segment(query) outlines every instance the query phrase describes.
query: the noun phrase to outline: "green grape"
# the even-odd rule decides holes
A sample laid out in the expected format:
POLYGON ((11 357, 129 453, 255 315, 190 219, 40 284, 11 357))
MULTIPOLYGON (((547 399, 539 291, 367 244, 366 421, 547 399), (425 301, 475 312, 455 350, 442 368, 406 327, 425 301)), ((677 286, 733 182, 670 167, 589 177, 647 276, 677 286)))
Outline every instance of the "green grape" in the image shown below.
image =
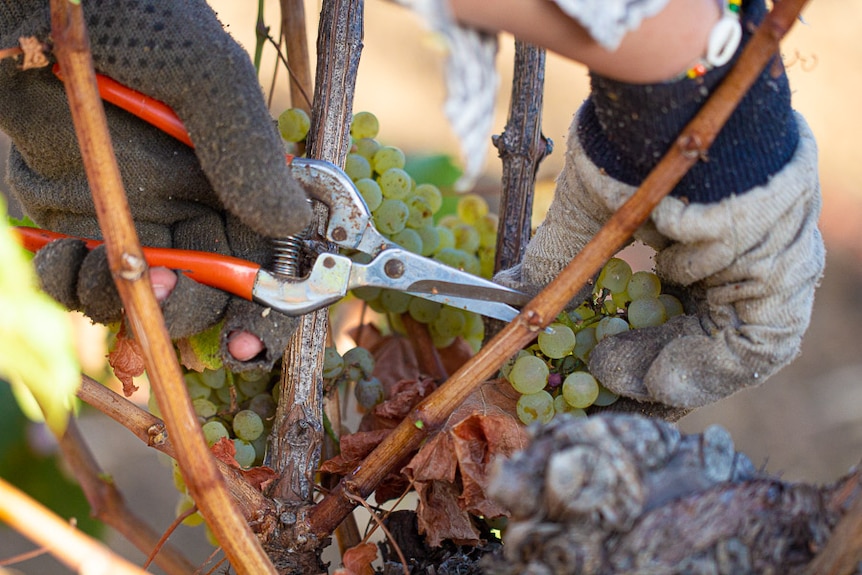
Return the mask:
MULTIPOLYGON (((440 244, 440 236, 437 230, 433 225, 422 227, 416 229, 422 241, 422 250, 421 255, 426 256, 431 256, 436 252, 440 244)), ((410 221, 408 217, 408 225, 410 221)))
POLYGON ((413 192, 417 196, 423 198, 428 204, 433 214, 435 214, 441 209, 443 200, 442 194, 436 185, 428 183, 423 183, 417 185, 413 192))
POLYGON ((308 115, 304 110, 297 108, 290 108, 281 113, 278 118, 277 123, 279 131, 283 139, 288 142, 300 142, 304 140, 310 128, 310 119, 308 115))
POLYGON ((229 385, 215 390, 215 398, 214 402, 220 405, 224 408, 230 405, 231 401, 231 391, 236 392, 236 385, 229 385))
POLYGON ((525 350, 519 350, 517 353, 504 362, 500 369, 500 375, 508 380, 512 368, 516 362, 520 357, 527 356, 531 356, 532 354, 525 350))
POLYGON ((373 356, 370 351, 362 347, 354 347, 346 352, 343 357, 345 362, 345 364, 358 367, 362 377, 370 377, 374 371, 375 361, 373 356))
POLYGON ((438 248, 435 254, 447 249, 454 249, 455 245, 455 238, 451 229, 441 225, 437 225, 436 228, 439 239, 438 248))
POLYGON ((391 235, 400 231, 405 228, 407 220, 409 216, 409 208, 404 202, 398 199, 385 198, 374 213, 375 222, 379 230, 385 234, 391 235))
POLYGON ((570 354, 575 346, 576 340, 575 335, 571 328, 561 323, 553 323, 548 326, 548 329, 540 332, 537 339, 539 348, 546 357, 556 359, 561 358, 570 354))
POLYGON ((176 490, 181 493, 185 493, 187 491, 187 487, 184 479, 180 470, 179 465, 175 460, 171 460, 172 472, 172 480, 176 490))
POLYGON ((628 330, 629 326, 627 322, 621 318, 617 317, 604 317, 595 325, 595 334, 597 342, 601 341, 606 337, 618 334, 628 330))
MULTIPOLYGON (((375 312, 381 314, 386 314, 387 310, 384 307, 379 296, 375 299, 365 300, 368 306, 375 312)), ((382 295, 382 289, 381 292, 382 295)))
POLYGON ((470 254, 474 253, 478 250, 480 243, 480 236, 478 231, 472 225, 461 223, 454 228, 453 232, 455 239, 455 247, 470 254))
POLYGON ((507 377, 507 378, 515 390, 523 394, 531 394, 543 389, 547 385, 549 373, 549 369, 546 363, 541 359, 535 356, 529 354, 520 356, 513 365, 507 377))
POLYGON ((423 250, 423 245, 421 237, 416 230, 409 228, 405 228, 402 230, 392 235, 390 239, 405 249, 413 253, 421 254, 423 250))
POLYGON ((628 305, 632 300, 627 291, 616 293, 611 293, 611 299, 616 308, 621 309, 626 309, 628 305))
POLYGON ((451 214, 447 214, 440 218, 438 225, 449 229, 454 231, 455 227, 463 223, 457 215, 451 214))
POLYGON ((331 379, 339 376, 342 372, 344 368, 344 360, 335 347, 326 347, 324 351, 322 376, 327 379, 331 379))
POLYGON ((596 328, 593 326, 589 326, 580 330, 575 333, 575 345, 573 351, 573 355, 585 363, 587 362, 591 352, 597 343, 596 332, 596 328))
POLYGON ((480 268, 480 276, 490 279, 495 274, 496 256, 496 251, 495 247, 480 247, 478 253, 480 268))
POLYGON ((651 272, 643 271, 633 273, 627 287, 627 291, 632 300, 636 300, 649 297, 656 298, 660 295, 661 289, 661 284, 657 275, 651 272))
POLYGON ((436 317, 431 324, 439 335, 446 337, 451 336, 453 337, 458 335, 463 331, 466 324, 466 320, 465 313, 461 310, 448 306, 443 306, 439 311, 436 317))
POLYGON ((435 327, 433 321, 428 327, 432 342, 437 349, 444 349, 450 346, 455 342, 457 335, 440 334, 435 327))
POLYGON ((374 211, 378 209, 383 199, 382 191, 377 181, 369 178, 363 178, 355 181, 355 185, 370 211, 374 211))
POLYGON ((217 389, 223 387, 227 381, 226 374, 224 367, 222 367, 216 370, 212 370, 206 369, 200 374, 200 378, 203 384, 212 389, 217 389))
POLYGON ((347 155, 345 162, 344 171, 353 181, 355 181, 367 178, 371 178, 372 174, 371 166, 368 160, 362 155, 355 153, 351 153, 347 155))
POLYGON ((378 299, 383 289, 376 287, 365 287, 358 287, 353 289, 352 292, 356 297, 362 300, 367 302, 374 301, 378 299))
POLYGON ((457 203, 456 210, 458 217, 464 222, 468 224, 473 225, 490 212, 488 204, 484 198, 476 194, 470 193, 460 197, 457 203))
POLYGON ((413 296, 403 292, 388 289, 384 289, 381 293, 380 298, 380 302, 386 311, 395 314, 407 313, 410 300, 413 296))
POLYGON ((234 432, 238 438, 248 441, 252 441, 260 436, 264 430, 264 425, 260 416, 252 410, 246 409, 236 413, 233 420, 233 428, 234 432))
POLYGON ((602 313, 606 315, 614 315, 617 311, 617 307, 615 303, 612 299, 607 299, 602 302, 602 313))
POLYGON ((183 377, 189 396, 192 400, 202 398, 209 398, 213 389, 205 385, 199 373, 195 372, 187 372, 183 377))
POLYGON ((268 439, 267 434, 263 434, 253 441, 251 443, 255 450, 255 458, 253 464, 254 465, 258 466, 262 464, 267 451, 268 443, 268 439))
POLYGON ((619 399, 619 395, 607 389, 603 385, 599 384, 599 392, 597 398, 592 404, 598 406, 608 406, 614 403, 619 399))
POLYGON ((562 394, 568 404, 574 407, 583 409, 593 404, 599 395, 599 385, 595 378, 587 372, 583 371, 577 371, 568 375, 563 382, 562 387, 562 394))
POLYGON ((350 127, 350 134, 354 139, 369 138, 376 138, 379 130, 379 122, 376 116, 372 112, 362 111, 353 115, 350 127))
POLYGON ((264 422, 265 426, 272 420, 275 415, 277 408, 276 402, 270 393, 263 393, 256 395, 249 400, 248 408, 258 414, 264 422))
POLYGON ((157 417, 162 418, 161 412, 155 397, 151 389, 147 404, 148 410, 151 414, 157 417))
POLYGON ((658 298, 649 297, 637 299, 631 302, 628 308, 628 321, 632 329, 662 325, 667 319, 667 314, 663 304, 658 298))
POLYGON ((413 319, 422 324, 429 324, 436 318, 443 306, 441 303, 417 297, 413 297, 408 306, 408 312, 413 319))
POLYGON ((234 446, 236 452, 234 457, 236 461, 241 467, 246 468, 250 467, 254 464, 256 457, 256 451, 253 444, 245 440, 236 438, 238 439, 233 439, 234 446))
POLYGON ((608 289, 612 294, 624 292, 632 275, 632 270, 630 266, 626 261, 619 258, 611 258, 603 267, 596 282, 596 286, 600 289, 608 289))
POLYGON ((194 410, 197 416, 205 420, 216 415, 218 410, 216 405, 208 399, 202 398, 192 400, 194 410))
POLYGON ((658 298, 665 308, 667 317, 669 319, 678 315, 684 315, 684 309, 682 304, 679 299, 672 295, 668 294, 660 294, 658 298))
MULTIPOLYGON (((194 501, 188 494, 181 494, 175 507, 175 516, 178 517, 195 507, 194 501)), ((196 511, 185 518, 182 522, 183 525, 194 527, 200 525, 204 522, 202 515, 196 511)))
POLYGON ((381 147, 378 141, 373 138, 362 138, 354 140, 351 150, 352 152, 364 156, 370 163, 372 160, 374 155, 381 147))
POLYGON ((212 446, 222 438, 230 438, 230 434, 227 428, 223 422, 217 419, 213 419, 202 425, 202 430, 208 446, 212 446))
POLYGON ((435 259, 451 267, 462 270, 475 275, 478 275, 480 271, 479 261, 477 257, 462 250, 454 248, 442 248, 434 256, 435 259))
POLYGON ((392 168, 404 169, 406 160, 404 153, 398 148, 390 146, 381 146, 375 153, 371 161, 372 167, 376 173, 381 174, 392 168))
POLYGON ((380 403, 384 402, 385 396, 384 389, 381 381, 375 377, 371 377, 357 381, 354 388, 354 394, 358 404, 365 410, 369 410, 380 403))
POLYGON ((390 168, 384 172, 378 177, 377 181, 380 186, 384 198, 400 200, 405 200, 410 193, 412 188, 412 179, 407 172, 400 168, 390 168))
POLYGON ((474 225, 480 236, 480 247, 487 248, 496 248, 497 236, 499 222, 499 217, 495 214, 489 213, 480 218, 474 225))
POLYGON ((485 331, 485 326, 483 318, 480 314, 473 312, 465 311, 464 314, 466 321, 463 332, 466 337, 483 338, 485 331))
POLYGON ((260 372, 258 377, 255 379, 250 379, 240 378, 236 385, 239 392, 246 398, 251 398, 261 393, 263 393, 269 388, 271 380, 269 372, 260 372))
POLYGON ((516 406, 516 412, 520 421, 526 425, 529 425, 537 421, 543 424, 549 423, 554 418, 554 399, 547 391, 541 390, 537 392, 523 395, 518 399, 516 406))
POLYGON ((574 417, 578 418, 587 417, 587 413, 581 408, 574 407, 567 403, 563 395, 561 394, 554 398, 554 407, 555 415, 559 415, 565 413, 567 413, 574 417))
POLYGON ((404 201, 410 210, 407 222, 407 226, 414 229, 424 228, 433 224, 433 211, 428 202, 424 197, 412 194, 404 201))

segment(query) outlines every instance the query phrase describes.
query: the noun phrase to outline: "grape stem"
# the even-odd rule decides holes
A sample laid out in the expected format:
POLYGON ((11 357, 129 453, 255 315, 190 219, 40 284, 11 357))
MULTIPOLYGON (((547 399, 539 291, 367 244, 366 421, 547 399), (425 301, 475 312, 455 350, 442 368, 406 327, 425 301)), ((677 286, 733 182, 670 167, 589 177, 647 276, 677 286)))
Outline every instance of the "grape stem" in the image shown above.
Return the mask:
POLYGON ((330 532, 356 506, 352 496, 367 497, 407 454, 418 447, 429 434, 439 429, 456 408, 512 355, 535 337, 536 331, 549 324, 601 266, 624 245, 660 201, 706 151, 727 119, 765 66, 778 50, 779 41, 794 23, 807 0, 785 0, 776 4, 757 31, 733 69, 695 117, 683 130, 680 137, 632 197, 615 213, 598 233, 555 279, 526 306, 520 315, 493 338, 479 352, 409 414, 358 467, 342 479, 338 486, 312 509, 308 517, 311 530, 321 536, 330 532), (421 429, 414 424, 419 421, 424 422, 421 429))

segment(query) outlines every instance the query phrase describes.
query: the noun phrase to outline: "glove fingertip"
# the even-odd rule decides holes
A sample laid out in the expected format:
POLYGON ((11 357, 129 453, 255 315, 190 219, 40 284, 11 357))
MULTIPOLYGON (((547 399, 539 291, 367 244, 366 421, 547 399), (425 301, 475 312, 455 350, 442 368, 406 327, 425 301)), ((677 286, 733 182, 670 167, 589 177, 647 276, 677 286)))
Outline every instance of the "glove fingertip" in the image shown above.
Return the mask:
POLYGON ((89 252, 81 264, 78 279, 77 292, 83 311, 94 323, 107 324, 121 320, 123 304, 114 282, 112 273, 108 262, 106 249, 103 244, 89 252))
POLYGON ((195 281, 180 272, 176 286, 162 304, 162 309, 167 329, 171 339, 180 339, 200 332, 212 326, 222 318, 230 298, 225 292, 204 285, 195 281))
POLYGON ((282 355, 290 338, 299 324, 299 318, 287 316, 249 301, 233 298, 228 305, 220 338, 220 348, 223 361, 228 370, 238 373, 253 370, 271 370, 282 355), (228 350, 231 334, 235 332, 248 332, 259 338, 264 345, 263 351, 255 357, 245 361, 241 361, 233 357, 228 350))
POLYGON ((74 310, 80 310, 82 305, 77 292, 79 272, 82 264, 89 252, 84 242, 73 238, 67 238, 52 242, 41 249, 35 254, 33 262, 42 289, 53 298, 69 309, 74 310))

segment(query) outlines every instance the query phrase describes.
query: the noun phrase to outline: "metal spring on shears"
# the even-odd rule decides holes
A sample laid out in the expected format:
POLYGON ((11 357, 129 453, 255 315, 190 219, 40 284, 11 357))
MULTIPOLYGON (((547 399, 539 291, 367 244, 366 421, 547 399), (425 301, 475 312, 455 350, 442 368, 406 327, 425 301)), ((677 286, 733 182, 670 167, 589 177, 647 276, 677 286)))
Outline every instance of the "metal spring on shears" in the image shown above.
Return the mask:
POLYGON ((299 272, 300 252, 303 244, 304 232, 299 234, 294 235, 284 238, 276 238, 272 239, 274 251, 274 256, 272 268, 272 272, 277 275, 284 277, 297 277, 299 272))

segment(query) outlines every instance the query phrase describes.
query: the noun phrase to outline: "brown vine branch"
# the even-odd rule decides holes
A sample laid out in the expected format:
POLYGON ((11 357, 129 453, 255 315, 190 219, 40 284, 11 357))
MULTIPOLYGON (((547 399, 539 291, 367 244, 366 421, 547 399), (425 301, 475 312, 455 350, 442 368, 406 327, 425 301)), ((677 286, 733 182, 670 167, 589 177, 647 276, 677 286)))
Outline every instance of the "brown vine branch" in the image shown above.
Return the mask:
MULTIPOLYGON (((115 529, 143 553, 148 554, 158 546, 160 535, 127 507, 119 490, 110 478, 106 478, 85 441, 74 419, 70 419, 66 430, 59 443, 65 463, 70 467, 83 491, 91 508, 91 515, 115 529)), ((195 566, 171 545, 163 545, 155 560, 156 564, 170 575, 187 575, 194 572, 195 566)))
MULTIPOLYGON (((94 380, 86 376, 82 376, 82 383, 77 393, 77 397, 125 427, 147 445, 175 459, 176 451, 165 431, 165 426, 163 421, 94 380)), ((218 460, 217 465, 227 484, 229 490, 247 521, 255 524, 258 531, 266 532, 268 526, 268 522, 275 514, 275 506, 261 492, 237 475, 236 471, 218 460)))
POLYGON ((76 573, 109 572, 115 575, 148 575, 144 571, 116 554, 104 545, 81 532, 40 504, 4 480, 0 477, 0 519, 22 534, 47 550, 76 573))
POLYGON ((853 473, 840 485, 830 503, 837 511, 847 510, 833 531, 829 540, 825 546, 805 569, 804 575, 848 575, 857 572, 859 564, 862 560, 862 497, 859 496, 862 489, 862 478, 858 470, 853 473))
POLYGON ((521 314, 483 347, 481 351, 413 410, 352 473, 344 477, 337 487, 314 508, 309 516, 312 531, 321 534, 330 532, 355 506, 353 496, 368 497, 406 454, 417 448, 426 436, 443 425, 451 413, 509 357, 535 337, 536 332, 551 322, 578 291, 603 264, 618 251, 689 169, 706 153, 719 131, 762 70, 777 52, 780 40, 792 26, 807 0, 784 0, 776 5, 754 35, 738 62, 695 117, 683 130, 676 142, 631 198, 617 210, 601 230, 550 284, 522 310, 521 314))
POLYGON ((290 77, 290 90, 291 106, 304 109, 307 113, 311 113, 312 103, 308 96, 312 93, 311 69, 306 28, 305 6, 303 0, 280 0, 281 12, 281 29, 282 37, 286 43, 287 59, 289 63, 287 67, 290 77))
POLYGON ((146 368, 169 433, 176 448, 180 469, 191 494, 234 567, 241 573, 276 573, 274 568, 243 517, 237 510, 206 444, 183 382, 182 374, 159 307, 151 287, 146 265, 125 194, 111 143, 104 111, 97 89, 81 3, 64 0, 51 0, 52 32, 57 59, 64 72, 66 91, 100 227, 105 241, 109 265, 126 311, 127 322, 143 350, 146 368))

